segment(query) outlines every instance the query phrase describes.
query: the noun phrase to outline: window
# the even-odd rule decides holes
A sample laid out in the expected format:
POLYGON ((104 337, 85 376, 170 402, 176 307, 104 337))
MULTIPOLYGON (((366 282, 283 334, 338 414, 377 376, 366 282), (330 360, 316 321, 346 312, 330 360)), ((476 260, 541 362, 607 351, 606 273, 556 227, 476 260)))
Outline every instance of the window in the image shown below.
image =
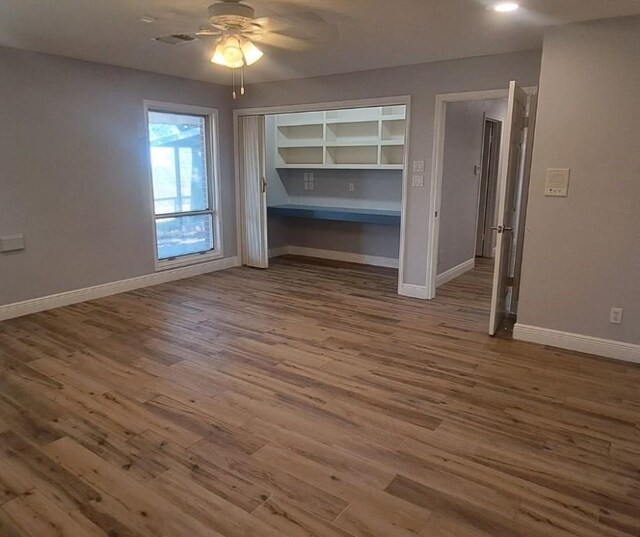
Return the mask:
POLYGON ((215 175, 215 158, 214 145, 216 122, 215 111, 196 107, 147 104, 147 120, 154 212, 156 251, 156 262, 159 267, 187 264, 223 255, 219 244, 217 198, 215 175))

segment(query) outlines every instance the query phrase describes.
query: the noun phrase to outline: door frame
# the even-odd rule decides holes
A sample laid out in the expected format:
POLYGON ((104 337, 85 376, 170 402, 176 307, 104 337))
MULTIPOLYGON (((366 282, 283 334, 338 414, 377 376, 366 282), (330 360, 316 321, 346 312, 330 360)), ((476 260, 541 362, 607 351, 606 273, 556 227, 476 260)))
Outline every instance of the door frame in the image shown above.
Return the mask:
MULTIPOLYGON (((436 95, 431 177, 428 220, 427 253, 426 259, 427 265, 427 299, 433 299, 436 295, 436 284, 440 227, 441 200, 444 160, 446 116, 446 108, 448 103, 477 101, 508 98, 509 91, 508 86, 503 89, 486 90, 440 94, 436 95)), ((538 92, 538 86, 530 86, 522 88, 530 98, 538 92)))
POLYGON ((383 106, 402 105, 406 106, 405 135, 403 162, 401 210, 400 244, 398 274, 398 294, 400 294, 404 284, 404 273, 406 246, 406 225, 407 199, 409 184, 409 160, 411 113, 411 95, 401 95, 400 96, 382 97, 362 99, 319 102, 313 103, 246 108, 238 108, 233 110, 233 127, 235 174, 236 206, 237 251, 242 257, 243 248, 242 227, 242 209, 239 193, 240 186, 239 163, 239 118, 243 116, 258 115, 263 116, 289 113, 334 110, 349 108, 379 107, 383 106))

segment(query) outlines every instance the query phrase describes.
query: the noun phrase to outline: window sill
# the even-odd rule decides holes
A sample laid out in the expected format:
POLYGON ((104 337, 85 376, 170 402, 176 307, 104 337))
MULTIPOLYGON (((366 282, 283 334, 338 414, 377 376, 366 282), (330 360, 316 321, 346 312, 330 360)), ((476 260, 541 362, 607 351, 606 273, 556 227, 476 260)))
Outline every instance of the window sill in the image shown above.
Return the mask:
POLYGON ((222 259, 224 256, 222 250, 214 250, 203 254, 198 254, 181 257, 173 260, 160 261, 156 259, 155 266, 155 271, 159 272, 170 269, 196 265, 215 260, 222 259))

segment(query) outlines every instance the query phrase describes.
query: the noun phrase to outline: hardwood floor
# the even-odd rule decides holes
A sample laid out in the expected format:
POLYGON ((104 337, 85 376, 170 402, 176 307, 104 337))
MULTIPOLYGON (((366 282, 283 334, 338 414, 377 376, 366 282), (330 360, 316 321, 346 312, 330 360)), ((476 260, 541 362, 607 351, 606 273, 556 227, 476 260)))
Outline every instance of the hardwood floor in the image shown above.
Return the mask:
POLYGON ((0 323, 0 536, 90 536, 365 537, 640 536, 640 367, 486 336, 490 282, 485 264, 440 288, 437 300, 429 302, 397 297, 393 270, 289 257, 277 259, 269 271, 236 268, 0 323))

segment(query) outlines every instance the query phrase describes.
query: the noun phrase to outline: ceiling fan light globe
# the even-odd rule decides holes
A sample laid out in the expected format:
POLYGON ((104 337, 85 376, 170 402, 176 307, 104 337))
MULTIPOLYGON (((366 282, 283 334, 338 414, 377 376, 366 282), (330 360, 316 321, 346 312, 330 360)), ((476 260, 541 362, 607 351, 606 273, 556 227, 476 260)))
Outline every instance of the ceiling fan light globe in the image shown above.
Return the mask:
POLYGON ((252 65, 262 58, 264 54, 253 42, 247 39, 244 39, 241 44, 241 48, 245 63, 248 66, 252 65))
POLYGON ((232 68, 238 68, 244 66, 244 59, 242 50, 238 39, 232 36, 230 36, 221 40, 217 45, 210 62, 232 68))
POLYGON ((500 2, 491 6, 492 10, 502 13, 509 13, 515 11, 519 9, 519 4, 514 2, 500 2))

